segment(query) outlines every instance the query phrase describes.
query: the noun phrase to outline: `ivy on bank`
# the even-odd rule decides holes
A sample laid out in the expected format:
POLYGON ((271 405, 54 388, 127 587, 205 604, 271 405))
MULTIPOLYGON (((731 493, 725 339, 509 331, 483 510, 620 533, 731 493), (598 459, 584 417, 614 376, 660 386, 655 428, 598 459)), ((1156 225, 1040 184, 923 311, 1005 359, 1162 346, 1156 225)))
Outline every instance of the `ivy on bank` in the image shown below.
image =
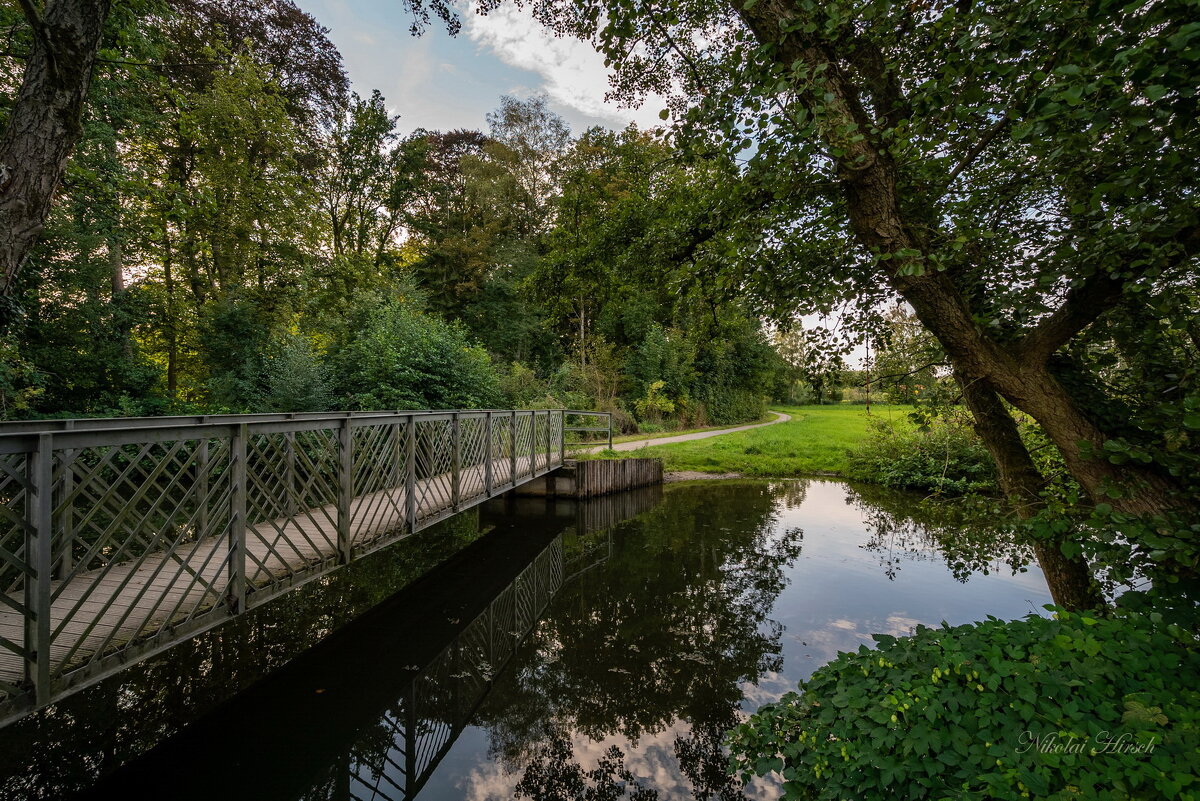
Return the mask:
POLYGON ((744 776, 782 773, 786 799, 894 798, 899 799, 1192 799, 1200 795, 1200 688, 1200 648, 1193 628, 1167 622, 1160 613, 1121 610, 1108 617, 1058 611, 1051 619, 1034 615, 1014 623, 994 619, 956 627, 920 628, 910 638, 876 635, 877 647, 839 655, 794 692, 762 708, 730 734, 733 768, 744 776))

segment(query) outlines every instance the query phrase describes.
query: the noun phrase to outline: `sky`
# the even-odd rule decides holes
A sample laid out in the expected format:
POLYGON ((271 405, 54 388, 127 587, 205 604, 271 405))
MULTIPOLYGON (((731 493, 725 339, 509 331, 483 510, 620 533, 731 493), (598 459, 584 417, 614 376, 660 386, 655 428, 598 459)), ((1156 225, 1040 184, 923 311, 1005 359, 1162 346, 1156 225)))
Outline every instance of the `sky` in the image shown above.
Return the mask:
POLYGON ((296 0, 298 5, 331 31, 329 36, 342 53, 354 90, 365 96, 379 88, 393 113, 400 114, 399 129, 405 133, 419 127, 433 130, 486 129, 486 114, 498 107, 502 94, 524 99, 541 92, 547 95, 551 108, 565 118, 576 134, 593 124, 619 129, 634 121, 646 128, 658 123, 659 105, 652 101, 640 109, 624 109, 603 100, 609 84, 602 57, 583 41, 554 37, 525 11, 507 3, 486 17, 467 11, 463 15, 463 29, 457 37, 450 37, 440 23, 432 24, 419 39, 408 33, 412 20, 399 0, 296 0))

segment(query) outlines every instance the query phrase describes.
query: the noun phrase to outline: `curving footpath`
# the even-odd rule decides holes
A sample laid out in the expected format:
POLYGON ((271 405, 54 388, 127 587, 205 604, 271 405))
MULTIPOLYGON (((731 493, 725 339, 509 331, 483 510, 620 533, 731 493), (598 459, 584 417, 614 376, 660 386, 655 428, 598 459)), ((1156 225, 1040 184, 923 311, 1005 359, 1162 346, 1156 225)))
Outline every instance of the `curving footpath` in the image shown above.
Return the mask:
MULTIPOLYGON (((616 443, 613 448, 614 451, 628 451, 637 450, 644 447, 705 439, 741 431, 773 425, 791 420, 791 416, 785 413, 770 411, 776 418, 767 422, 728 428, 677 435, 616 443)), ((606 450, 604 445, 580 449, 574 449, 568 453, 596 453, 606 450)))

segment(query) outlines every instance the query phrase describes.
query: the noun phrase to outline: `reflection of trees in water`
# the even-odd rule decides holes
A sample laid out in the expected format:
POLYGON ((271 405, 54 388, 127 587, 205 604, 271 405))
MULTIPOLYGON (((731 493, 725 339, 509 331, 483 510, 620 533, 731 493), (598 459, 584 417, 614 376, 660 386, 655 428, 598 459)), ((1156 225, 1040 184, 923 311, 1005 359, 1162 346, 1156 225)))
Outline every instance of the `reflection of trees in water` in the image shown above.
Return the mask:
MULTIPOLYGON (((781 668, 780 627, 768 615, 785 583, 784 569, 800 554, 801 531, 780 530, 777 509, 802 502, 805 482, 730 482, 669 489, 660 507, 602 534, 580 536, 561 556, 560 566, 582 571, 553 603, 550 612, 517 649, 510 669, 495 674, 501 659, 478 660, 473 626, 455 640, 456 661, 424 674, 432 688, 417 718, 415 739, 434 721, 465 719, 467 708, 493 687, 474 721, 490 730, 492 753, 525 774, 521 786, 529 797, 653 800, 657 794, 633 781, 632 759, 612 750, 581 765, 571 750, 571 738, 658 741, 678 762, 678 776, 700 798, 740 799, 739 786, 725 774, 726 757, 719 744, 743 699, 740 684, 781 668)), ((445 546, 423 532, 421 548, 389 550, 393 558, 368 561, 313 585, 311 606, 300 603, 303 593, 184 645, 122 677, 122 696, 107 689, 80 694, 37 725, 29 748, 8 773, 14 777, 0 789, 16 797, 57 797, 86 784, 191 720, 200 706, 213 705, 312 643, 342 620, 373 604, 475 535, 476 527, 447 532, 445 546), (80 757, 63 759, 64 748, 80 757)), ((354 798, 369 788, 384 797, 412 797, 404 788, 365 787, 365 778, 401 775, 398 746, 411 723, 406 698, 388 698, 378 707, 379 715, 344 740, 332 739, 311 778, 297 777, 296 798, 354 798)), ((524 627, 491 628, 485 642, 494 644, 524 627)), ((493 616, 508 620, 508 601, 497 597, 493 616)), ((11 734, 29 736, 31 729, 18 725, 11 734)), ((11 762, 17 749, 0 749, 11 762)))
POLYGON ((682 772, 690 781, 695 799, 725 801, 740 801, 745 798, 739 780, 730 774, 728 767, 728 756, 722 745, 725 733, 739 723, 731 708, 728 718, 723 721, 709 720, 701 724, 694 723, 686 736, 676 737, 674 744, 675 750, 682 772))
POLYGON ((775 482, 771 483, 771 489, 775 494, 778 503, 787 509, 797 509, 806 501, 810 481, 801 479, 794 479, 775 482))
POLYGON ((726 482, 671 488, 661 506, 612 532, 613 552, 605 562, 566 587, 524 647, 523 668, 501 678, 481 710, 479 724, 490 730, 492 755, 514 770, 534 771, 531 787, 543 787, 548 745, 544 721, 556 721, 560 731, 597 741, 620 736, 632 742, 661 734, 680 720, 689 722, 692 732, 674 741, 679 766, 699 797, 740 798, 741 794, 725 775, 726 758, 719 745, 722 733, 735 723, 735 711, 743 700, 740 684, 781 668, 780 626, 768 616, 786 581, 784 569, 800 555, 802 531, 779 531, 777 510, 782 494, 794 501, 803 494, 803 483, 726 482))
POLYGON ((560 727, 547 722, 543 727, 541 741, 532 748, 522 777, 516 787, 515 797, 535 801, 616 801, 624 798, 633 801, 657 801, 659 795, 656 790, 645 787, 626 766, 624 755, 618 747, 612 746, 598 759, 596 767, 586 771, 575 758, 571 737, 560 727))
POLYGON ((210 631, 174 646, 164 654, 0 730, 0 798, 61 798, 84 788, 160 742, 319 641, 335 629, 374 606, 479 536, 478 515, 470 512, 451 519, 365 559, 210 631))
POLYGON ((870 534, 863 548, 876 553, 887 576, 894 580, 904 562, 943 560, 958 581, 965 582, 974 574, 985 574, 1007 568, 1014 572, 1021 570, 1033 560, 1031 549, 1015 541, 1013 529, 1005 523, 1006 517, 987 499, 929 501, 909 494, 870 485, 847 486, 847 503, 860 511, 870 534))

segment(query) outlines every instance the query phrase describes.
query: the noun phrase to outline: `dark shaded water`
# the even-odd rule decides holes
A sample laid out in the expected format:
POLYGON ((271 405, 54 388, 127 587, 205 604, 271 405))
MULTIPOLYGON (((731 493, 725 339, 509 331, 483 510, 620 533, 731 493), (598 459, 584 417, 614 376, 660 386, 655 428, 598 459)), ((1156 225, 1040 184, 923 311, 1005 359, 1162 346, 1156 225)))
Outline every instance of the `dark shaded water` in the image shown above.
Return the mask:
POLYGON ((481 516, 465 515, 180 648, 0 733, 0 791, 9 798, 59 797, 86 787, 94 798, 412 799, 603 798, 772 798, 773 786, 738 787, 727 776, 719 739, 747 712, 781 695, 838 652, 871 643, 870 633, 905 634, 919 623, 960 622, 1036 612, 1050 597, 1036 568, 1014 575, 1005 567, 983 576, 943 550, 906 498, 830 481, 735 481, 675 485, 589 504, 488 508, 481 516))

